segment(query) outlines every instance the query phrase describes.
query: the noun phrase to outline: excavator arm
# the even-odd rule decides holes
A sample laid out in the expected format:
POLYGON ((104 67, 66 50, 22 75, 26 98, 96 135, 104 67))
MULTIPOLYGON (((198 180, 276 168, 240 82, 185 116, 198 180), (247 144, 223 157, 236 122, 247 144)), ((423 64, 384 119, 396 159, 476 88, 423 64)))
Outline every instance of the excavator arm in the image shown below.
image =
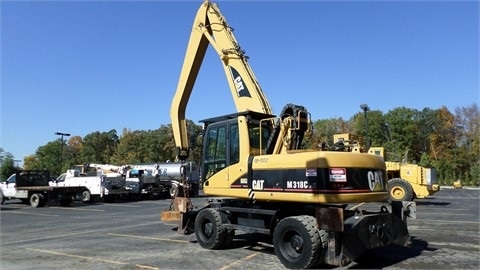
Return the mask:
POLYGON ((229 27, 225 19, 220 12, 216 4, 206 0, 199 9, 195 18, 177 88, 175 95, 172 102, 170 113, 174 137, 177 148, 177 159, 182 160, 186 160, 189 154, 189 150, 186 121, 186 108, 204 57, 210 43, 221 59, 228 83, 236 108, 238 112, 251 111, 267 114, 272 114, 272 110, 264 94, 247 61, 248 57, 246 56, 233 35, 233 29, 229 27))

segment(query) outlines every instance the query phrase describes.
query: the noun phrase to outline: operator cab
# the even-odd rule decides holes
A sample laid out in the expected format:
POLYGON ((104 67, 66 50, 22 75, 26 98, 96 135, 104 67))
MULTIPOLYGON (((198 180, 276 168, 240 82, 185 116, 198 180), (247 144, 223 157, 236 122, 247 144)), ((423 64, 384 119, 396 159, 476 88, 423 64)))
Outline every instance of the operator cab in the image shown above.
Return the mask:
POLYGON ((203 147, 202 152, 203 156, 202 173, 202 179, 208 180, 215 173, 229 166, 237 163, 243 158, 263 154, 268 147, 269 139, 274 129, 273 121, 277 116, 250 111, 246 111, 213 118, 206 119, 199 121, 204 124, 203 147), (248 142, 242 141, 242 138, 248 138, 248 142))

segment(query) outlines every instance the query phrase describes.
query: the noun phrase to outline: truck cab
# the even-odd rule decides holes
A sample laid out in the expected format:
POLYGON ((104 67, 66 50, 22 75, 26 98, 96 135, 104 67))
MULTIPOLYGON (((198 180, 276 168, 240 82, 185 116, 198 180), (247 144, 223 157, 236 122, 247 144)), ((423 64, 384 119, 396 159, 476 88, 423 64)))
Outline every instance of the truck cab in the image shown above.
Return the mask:
POLYGON ((8 179, 0 184, 1 190, 2 188, 4 198, 7 199, 11 198, 15 198, 16 194, 16 174, 12 174, 8 179))

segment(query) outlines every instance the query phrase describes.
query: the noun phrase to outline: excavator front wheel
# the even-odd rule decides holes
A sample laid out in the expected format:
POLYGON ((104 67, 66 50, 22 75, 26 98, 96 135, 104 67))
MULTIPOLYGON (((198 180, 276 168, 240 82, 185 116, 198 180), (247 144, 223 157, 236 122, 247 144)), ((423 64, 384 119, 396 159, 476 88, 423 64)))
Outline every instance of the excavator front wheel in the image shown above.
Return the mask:
POLYGON ((195 222, 195 234, 198 242, 203 248, 210 249, 219 249, 230 243, 233 237, 229 231, 223 225, 222 227, 223 222, 227 222, 222 214, 217 209, 207 208, 200 211, 197 216, 195 222))
POLYGON ((406 180, 398 178, 397 178, 390 180, 388 183, 390 200, 395 201, 412 201, 414 197, 414 194, 412 186, 406 180))

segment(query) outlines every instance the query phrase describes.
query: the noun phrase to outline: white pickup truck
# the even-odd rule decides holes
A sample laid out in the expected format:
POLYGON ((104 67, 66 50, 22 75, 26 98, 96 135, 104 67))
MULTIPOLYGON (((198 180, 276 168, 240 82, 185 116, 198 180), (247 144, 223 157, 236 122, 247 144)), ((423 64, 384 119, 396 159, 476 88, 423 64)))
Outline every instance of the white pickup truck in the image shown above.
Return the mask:
POLYGON ((33 207, 43 206, 45 204, 58 204, 64 206, 69 205, 74 197, 81 193, 86 188, 82 186, 74 186, 70 187, 66 186, 49 186, 49 172, 44 170, 23 170, 11 175, 8 179, 0 184, 0 188, 3 193, 3 200, 18 199, 25 203, 29 203, 33 207))
POLYGON ((67 186, 71 187, 76 186, 81 186, 85 187, 81 194, 81 200, 84 202, 91 202, 101 198, 108 202, 114 201, 117 198, 128 195, 129 191, 125 187, 125 180, 121 174, 113 173, 109 173, 103 174, 102 170, 97 171, 96 175, 88 176, 78 170, 68 170, 67 172, 61 175, 55 180, 49 183, 50 186, 67 186))

